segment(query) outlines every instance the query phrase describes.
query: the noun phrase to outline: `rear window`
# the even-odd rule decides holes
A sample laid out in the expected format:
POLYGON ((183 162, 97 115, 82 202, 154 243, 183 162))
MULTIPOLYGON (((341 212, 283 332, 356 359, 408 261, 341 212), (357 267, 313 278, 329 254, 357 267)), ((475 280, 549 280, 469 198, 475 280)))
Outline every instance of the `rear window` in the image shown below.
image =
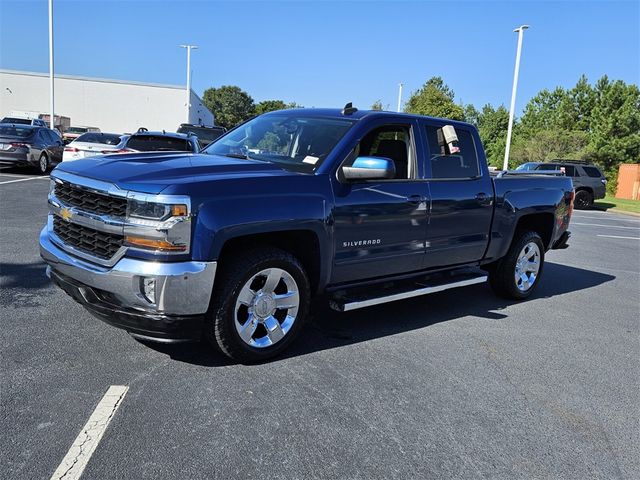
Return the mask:
POLYGON ((28 127, 27 128, 18 126, 10 125, 0 125, 0 136, 12 136, 16 137, 25 138, 31 136, 34 130, 28 127))
POLYGON ((441 179, 470 178, 478 177, 480 174, 477 153, 475 147, 474 141, 470 132, 464 129, 456 128, 456 132, 458 139, 459 152, 452 154, 448 154, 445 148, 441 146, 438 140, 438 133, 439 127, 431 126, 427 126, 427 136, 429 147, 431 163, 432 177, 441 179))
POLYGON ((583 167, 582 167, 586 174, 590 177, 596 178, 600 178, 602 175, 598 168, 589 166, 585 166, 583 167))
POLYGON ((189 152, 193 151, 191 144, 187 139, 148 135, 132 135, 127 143, 126 147, 134 150, 143 151, 184 151, 189 152))
POLYGON ((31 125, 31 120, 29 119, 10 117, 6 117, 2 119, 1 123, 7 123, 18 124, 31 125))
POLYGON ((85 133, 79 137, 74 141, 79 142, 92 143, 99 144, 110 145, 114 146, 119 144, 121 140, 121 136, 115 134, 93 133, 85 133))
POLYGON ((199 139, 205 141, 210 142, 218 138, 224 133, 223 129, 206 128, 198 127, 190 127, 182 126, 178 129, 178 133, 192 133, 196 135, 199 139))

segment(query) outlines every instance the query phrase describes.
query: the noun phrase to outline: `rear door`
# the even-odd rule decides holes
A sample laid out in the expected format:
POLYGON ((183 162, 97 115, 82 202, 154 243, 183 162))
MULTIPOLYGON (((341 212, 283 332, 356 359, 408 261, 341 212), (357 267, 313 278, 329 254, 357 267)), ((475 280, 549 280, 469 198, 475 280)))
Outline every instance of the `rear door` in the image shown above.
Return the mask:
POLYGON ((448 146, 439 140, 439 131, 445 124, 432 123, 426 120, 421 122, 421 129, 428 153, 425 164, 431 198, 430 214, 426 241, 425 268, 431 268, 475 262, 482 259, 488 243, 493 211, 494 190, 480 141, 472 127, 455 126, 458 142, 459 152, 450 153, 448 146))
POLYGON ((428 185, 418 167, 423 154, 421 142, 416 142, 418 126, 416 120, 399 117, 397 121, 372 121, 359 140, 354 140, 353 150, 342 165, 348 165, 359 156, 373 156, 390 158, 396 166, 396 175, 394 179, 370 181, 349 181, 339 180, 335 188, 334 227, 335 255, 331 283, 339 283, 420 270, 423 262, 425 237, 428 218, 428 185))

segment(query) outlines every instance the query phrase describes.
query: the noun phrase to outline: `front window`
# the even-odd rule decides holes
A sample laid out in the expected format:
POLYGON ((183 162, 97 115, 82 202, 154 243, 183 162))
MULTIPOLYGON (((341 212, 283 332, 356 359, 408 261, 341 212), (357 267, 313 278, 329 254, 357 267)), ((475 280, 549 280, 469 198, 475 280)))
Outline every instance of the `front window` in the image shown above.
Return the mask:
POLYGON ((354 121, 331 118, 306 117, 299 115, 271 114, 258 117, 242 125, 213 143, 203 151, 203 153, 270 162, 279 164, 282 168, 311 173, 317 169, 352 125, 354 121))

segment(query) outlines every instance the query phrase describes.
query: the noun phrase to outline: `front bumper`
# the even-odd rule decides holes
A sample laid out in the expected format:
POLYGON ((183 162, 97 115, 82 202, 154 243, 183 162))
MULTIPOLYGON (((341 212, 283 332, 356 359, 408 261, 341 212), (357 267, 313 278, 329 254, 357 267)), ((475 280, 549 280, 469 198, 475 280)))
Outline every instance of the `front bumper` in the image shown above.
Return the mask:
POLYGON ((55 283, 101 320, 140 336, 167 341, 195 340, 200 338, 203 318, 208 309, 217 266, 217 262, 186 262, 164 263, 134 259, 124 257, 111 267, 100 266, 75 257, 52 242, 45 226, 40 235, 40 255, 48 265, 48 274, 55 283), (155 280, 155 295, 152 302, 144 293, 143 279, 155 280))

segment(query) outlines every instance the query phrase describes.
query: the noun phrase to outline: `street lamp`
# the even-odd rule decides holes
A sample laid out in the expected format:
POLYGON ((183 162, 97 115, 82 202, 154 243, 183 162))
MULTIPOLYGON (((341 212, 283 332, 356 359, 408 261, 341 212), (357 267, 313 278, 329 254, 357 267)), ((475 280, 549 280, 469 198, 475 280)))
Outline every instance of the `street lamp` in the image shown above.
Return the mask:
POLYGON ((191 50, 199 47, 195 45, 178 45, 182 48, 186 48, 187 52, 187 75, 186 98, 186 123, 190 123, 190 103, 191 81, 191 69, 190 64, 191 50))
POLYGON ((398 84, 399 88, 398 97, 397 112, 400 112, 401 110, 402 91, 403 87, 403 83, 400 83, 398 84))
POLYGON ((513 31, 518 33, 518 39, 513 84, 511 101, 507 136, 504 160, 503 165, 503 170, 507 170, 509 157, 513 123, 514 119, 517 85, 518 81, 519 69, 523 37, 524 30, 528 29, 530 25, 523 25, 513 30, 513 31))
POLYGON ((53 36, 53 0, 48 0, 49 24, 49 69, 50 97, 50 128, 54 130, 54 56, 53 49, 54 51, 53 36))

